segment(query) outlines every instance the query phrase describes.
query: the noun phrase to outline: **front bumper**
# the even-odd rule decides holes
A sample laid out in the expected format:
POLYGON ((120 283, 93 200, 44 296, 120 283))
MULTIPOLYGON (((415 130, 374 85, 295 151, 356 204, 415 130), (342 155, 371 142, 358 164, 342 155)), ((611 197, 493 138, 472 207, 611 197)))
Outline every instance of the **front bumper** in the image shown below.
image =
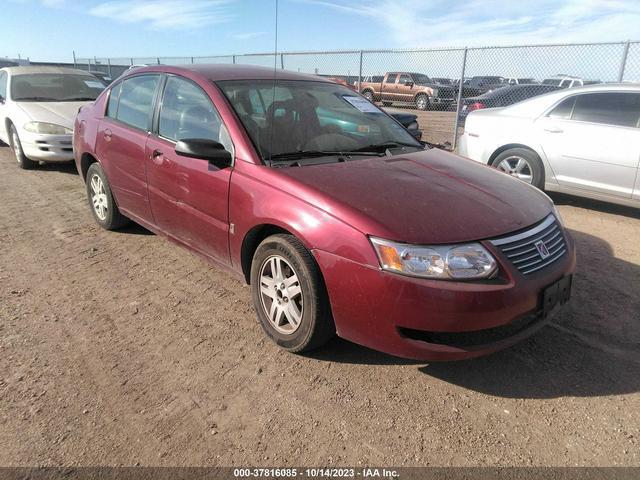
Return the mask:
POLYGON ((60 135, 34 134, 23 130, 20 134, 20 139, 23 151, 28 158, 35 161, 54 162, 63 162, 74 160, 72 134, 60 135))
POLYGON ((382 271, 378 268, 360 264, 322 251, 313 251, 323 272, 331 303, 338 335, 356 343, 397 356, 419 360, 435 361, 442 360, 457 360, 485 355, 510 346, 532 334, 550 319, 542 316, 541 294, 544 288, 573 272, 575 268, 575 253, 573 242, 566 233, 567 251, 559 260, 534 274, 525 276, 509 266, 505 257, 487 241, 484 248, 490 249, 501 265, 498 279, 481 282, 460 282, 419 279, 382 271))

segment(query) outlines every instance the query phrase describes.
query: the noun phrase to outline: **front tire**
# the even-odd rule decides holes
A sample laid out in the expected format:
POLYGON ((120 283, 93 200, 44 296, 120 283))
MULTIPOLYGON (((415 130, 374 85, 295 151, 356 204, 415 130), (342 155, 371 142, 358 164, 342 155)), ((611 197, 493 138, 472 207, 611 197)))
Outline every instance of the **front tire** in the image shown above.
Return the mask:
POLYGON ((426 94, 418 94, 415 99, 415 105, 418 110, 424 111, 429 110, 430 104, 429 100, 426 94))
POLYGON ((11 124, 9 129, 10 139, 10 145, 14 153, 16 159, 20 167, 25 170, 30 170, 35 168, 38 166, 38 162, 32 160, 27 157, 24 153, 18 133, 15 125, 11 124))
POLYGON ((373 91, 367 90, 363 92, 363 96, 368 100, 373 103, 374 101, 373 91))
POLYGON ((522 148, 512 148, 501 153, 492 161, 491 165, 499 170, 504 172, 530 184, 542 190, 544 189, 545 177, 544 167, 541 160, 536 153, 528 149, 522 148))
POLYGON ((280 347, 291 352, 300 353, 309 351, 324 345, 335 333, 335 328, 331 313, 328 297, 320 271, 312 256, 296 237, 288 234, 278 234, 266 238, 258 247, 254 255, 251 270, 251 284, 253 303, 263 330, 280 347))
POLYGON ((106 176, 100 164, 97 162, 91 164, 87 172, 86 179, 86 186, 87 194, 92 213, 95 220, 101 227, 107 230, 115 230, 129 223, 129 219, 120 213, 114 199, 106 176))

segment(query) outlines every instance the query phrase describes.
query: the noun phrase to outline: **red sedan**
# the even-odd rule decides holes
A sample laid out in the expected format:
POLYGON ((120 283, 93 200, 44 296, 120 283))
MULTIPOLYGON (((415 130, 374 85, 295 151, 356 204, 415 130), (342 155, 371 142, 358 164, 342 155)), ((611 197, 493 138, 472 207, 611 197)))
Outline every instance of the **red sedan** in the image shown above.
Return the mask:
POLYGON ((215 265, 237 273, 251 286, 255 308, 263 329, 278 345, 294 353, 319 347, 334 335, 395 355, 424 360, 452 360, 482 355, 509 346, 540 328, 569 297, 575 261, 574 245, 548 197, 533 187, 490 168, 419 143, 398 122, 352 90, 317 77, 277 70, 245 66, 200 65, 185 67, 154 66, 137 69, 118 79, 92 105, 81 108, 75 123, 74 148, 77 167, 85 181, 92 213, 99 226, 116 230, 131 220, 188 248, 215 265))

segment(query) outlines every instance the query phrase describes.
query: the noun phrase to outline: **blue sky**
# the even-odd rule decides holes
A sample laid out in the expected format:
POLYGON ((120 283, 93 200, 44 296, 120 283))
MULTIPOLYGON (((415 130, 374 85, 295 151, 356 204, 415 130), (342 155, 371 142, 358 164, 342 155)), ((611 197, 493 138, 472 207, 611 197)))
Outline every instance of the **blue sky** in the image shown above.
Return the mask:
MULTIPOLYGON (((279 46, 282 51, 303 50, 493 45, 505 45, 531 43, 640 40, 640 0, 539 0, 535 2, 498 0, 447 1, 443 0, 279 0, 279 46)), ((274 44, 274 0, 4 0, 0 33, 0 56, 15 57, 19 54, 34 60, 71 61, 73 49, 78 57, 98 56, 125 57, 190 56, 271 51, 274 44)))

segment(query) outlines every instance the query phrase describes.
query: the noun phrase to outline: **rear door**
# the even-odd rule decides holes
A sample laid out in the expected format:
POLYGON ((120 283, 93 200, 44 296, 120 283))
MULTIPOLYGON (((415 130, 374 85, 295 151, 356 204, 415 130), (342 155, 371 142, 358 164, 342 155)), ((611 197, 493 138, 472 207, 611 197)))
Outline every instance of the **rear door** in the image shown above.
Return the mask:
MULTIPOLYGON (((0 119, 8 118, 7 94, 8 76, 7 71, 0 71, 0 97, 3 97, 0 100, 0 119)), ((9 135, 6 129, 6 122, 1 120, 0 125, 0 139, 8 144, 9 142, 9 135)))
POLYGON ((381 99, 385 101, 389 101, 398 100, 396 81, 398 74, 394 73, 390 73, 385 76, 381 85, 381 99))
POLYGON ((228 207, 229 187, 232 169, 215 167, 206 160, 181 156, 175 154, 175 145, 178 140, 192 138, 209 139, 222 143, 228 151, 233 152, 233 146, 227 131, 212 101, 200 86, 188 79, 175 75, 168 75, 164 86, 154 131, 149 137, 146 148, 147 174, 151 206, 158 226, 164 231, 199 252, 226 264, 230 264, 228 241, 229 230, 228 207))
POLYGON ((154 223, 148 199, 145 166, 145 148, 151 125, 154 103, 161 77, 157 74, 143 74, 127 78, 117 84, 111 89, 105 116, 100 122, 96 142, 96 153, 106 171, 114 195, 120 209, 142 221, 154 223))
POLYGON ((544 117, 540 118, 536 123, 541 140, 542 147, 554 171, 557 181, 562 185, 591 190, 625 198, 632 198, 640 157, 640 93, 628 92, 595 92, 570 96, 561 102, 544 117))
POLYGON ((414 92, 415 85, 412 76, 408 74, 400 74, 398 80, 397 84, 398 100, 405 102, 413 102, 414 92))

